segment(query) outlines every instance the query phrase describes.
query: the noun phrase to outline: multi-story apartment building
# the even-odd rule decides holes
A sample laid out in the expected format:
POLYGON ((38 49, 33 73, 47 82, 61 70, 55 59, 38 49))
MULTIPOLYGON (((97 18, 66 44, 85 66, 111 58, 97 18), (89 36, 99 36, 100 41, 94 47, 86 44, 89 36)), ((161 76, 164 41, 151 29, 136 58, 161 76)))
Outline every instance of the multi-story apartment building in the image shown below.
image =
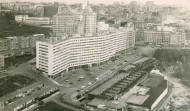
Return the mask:
POLYGON ((7 37, 3 40, 4 44, 4 50, 12 50, 20 48, 19 47, 18 42, 18 38, 16 37, 7 37))
POLYGON ((97 28, 97 22, 96 24, 97 20, 96 22, 97 16, 97 14, 92 12, 85 12, 83 16, 84 16, 85 24, 85 34, 96 34, 97 30, 96 32, 97 28))
POLYGON ((144 31, 144 37, 145 43, 158 44, 173 45, 182 45, 182 47, 185 43, 186 37, 186 33, 182 31, 174 31, 176 32, 172 31, 171 32, 167 31, 144 31))
POLYGON ((72 35, 77 33, 77 27, 76 16, 73 14, 69 12, 65 12, 63 13, 59 13, 53 16, 53 32, 59 35, 59 34, 63 35, 63 34, 65 35, 72 36, 72 35))
POLYGON ((126 32, 127 34, 127 38, 129 39, 127 39, 129 42, 129 47, 134 47, 135 45, 135 36, 136 30, 135 32, 134 28, 130 27, 132 28, 127 28, 126 32))
POLYGON ((97 28, 97 32, 108 31, 109 29, 109 24, 107 24, 104 22, 98 22, 97 28))
POLYGON ((86 2, 85 3, 82 7, 83 7, 81 11, 79 12, 74 12, 76 11, 71 12, 68 8, 64 6, 65 7, 59 7, 58 13, 57 14, 53 16, 53 32, 57 34, 58 35, 66 35, 71 36, 77 34, 84 34, 91 35, 96 34, 97 30, 97 14, 93 12, 88 3, 86 2))
POLYGON ((39 41, 45 41, 45 35, 43 34, 35 34, 31 35, 27 37, 22 36, 14 37, 8 37, 1 39, 0 40, 0 51, 9 50, 19 49, 32 47, 36 47, 36 42, 39 41))
POLYGON ((146 31, 144 32, 145 36, 144 35, 145 39, 144 38, 145 42, 145 43, 160 44, 169 44, 170 42, 170 40, 171 32, 159 31, 146 31))
POLYGON ((30 44, 29 46, 29 37, 27 37, 19 36, 18 39, 19 48, 29 48, 30 44))
POLYGON ((4 56, 0 55, 0 68, 4 66, 4 56))
POLYGON ((36 42, 39 41, 45 41, 45 35, 43 34, 34 34, 30 36, 29 37, 29 43, 30 47, 36 47, 36 42))
POLYGON ((186 38, 186 33, 184 32, 180 32, 179 31, 171 33, 170 44, 171 45, 173 45, 184 46, 186 41, 185 42, 186 38))
POLYGON ((126 46, 130 47, 134 47, 135 45, 135 36, 136 30, 135 32, 134 27, 120 27, 120 30, 124 31, 126 33, 127 39, 127 43, 128 45, 126 46))
POLYGON ((67 38, 60 42, 55 42, 51 43, 45 42, 37 42, 36 51, 36 67, 41 70, 46 74, 50 76, 53 76, 59 74, 64 71, 68 71, 69 69, 70 68, 84 65, 88 65, 90 66, 94 64, 104 62, 108 60, 116 54, 116 53, 126 49, 128 47, 126 43, 127 43, 127 38, 125 32, 114 32, 116 33, 111 33, 104 35, 97 36, 77 37, 67 38))
POLYGON ((48 17, 28 17, 28 15, 16 15, 15 17, 15 21, 19 22, 23 22, 29 24, 43 25, 47 25, 51 23, 51 19, 48 17))

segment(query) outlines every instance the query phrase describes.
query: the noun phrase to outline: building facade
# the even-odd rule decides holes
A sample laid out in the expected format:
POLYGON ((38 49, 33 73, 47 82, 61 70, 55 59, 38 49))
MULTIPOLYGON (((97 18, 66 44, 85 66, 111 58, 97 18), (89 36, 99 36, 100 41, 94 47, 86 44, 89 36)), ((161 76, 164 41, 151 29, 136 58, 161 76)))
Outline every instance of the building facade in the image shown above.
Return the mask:
POLYGON ((118 29, 124 31, 127 37, 127 43, 125 44, 129 44, 126 46, 130 47, 134 47, 135 45, 135 41, 136 29, 135 31, 133 27, 120 27, 120 29, 118 29))
POLYGON ((94 64, 104 62, 108 60, 116 54, 116 53, 126 49, 126 43, 127 38, 125 33, 123 32, 118 32, 116 33, 112 33, 105 35, 98 36, 84 37, 78 37, 66 39, 60 42, 55 43, 41 42, 37 42, 36 51, 36 67, 41 70, 46 74, 50 76, 53 76, 59 74, 64 71, 68 71, 69 67, 74 67, 86 65, 92 66, 92 64, 94 64))
POLYGON ((4 39, 0 39, 0 51, 3 51, 4 49, 4 39))
POLYGON ((171 32, 159 31, 146 31, 144 32, 145 36, 144 35, 145 39, 144 38, 145 42, 145 43, 156 44, 169 44, 170 42, 170 40, 171 32))
POLYGON ((85 34, 96 34, 97 30, 96 32, 97 28, 97 23, 96 18, 97 20, 97 14, 92 12, 87 12, 89 13, 86 13, 83 15, 85 20, 85 34))
POLYGON ((20 48, 19 47, 18 43, 19 45, 18 40, 18 38, 16 37, 7 37, 3 40, 4 42, 4 50, 12 50, 20 48))
POLYGON ((30 44, 29 46, 29 37, 27 37, 19 36, 18 39, 19 48, 29 48, 30 44))
POLYGON ((104 22, 98 22, 97 28, 97 32, 108 31, 109 29, 109 24, 107 24, 104 22))
POLYGON ((165 31, 145 31, 144 33, 144 37, 145 43, 156 44, 160 44, 171 45, 175 45, 184 46, 184 45, 186 41, 186 36, 187 36, 185 32, 181 31, 171 31, 173 32, 165 31))
POLYGON ((12 50, 19 49, 27 48, 32 47, 30 48, 36 47, 36 42, 39 41, 45 41, 45 35, 43 34, 34 34, 26 37, 22 36, 15 37, 17 36, 13 37, 8 37, 1 39, 0 40, 0 51, 8 50, 12 50))
POLYGON ((66 34, 64 35, 69 35, 69 36, 77 33, 77 27, 76 16, 74 14, 66 12, 62 13, 59 13, 53 16, 53 32, 59 35, 59 34, 61 35, 66 34))
POLYGON ((0 68, 4 66, 4 56, 0 55, 0 68))
POLYGON ((29 36, 29 41, 30 47, 36 47, 36 42, 39 41, 45 41, 45 35, 43 34, 34 34, 29 36))
POLYGON ((49 25, 51 23, 51 19, 48 17, 28 17, 28 15, 16 15, 15 17, 15 21, 18 22, 23 22, 29 24, 44 25, 49 25))

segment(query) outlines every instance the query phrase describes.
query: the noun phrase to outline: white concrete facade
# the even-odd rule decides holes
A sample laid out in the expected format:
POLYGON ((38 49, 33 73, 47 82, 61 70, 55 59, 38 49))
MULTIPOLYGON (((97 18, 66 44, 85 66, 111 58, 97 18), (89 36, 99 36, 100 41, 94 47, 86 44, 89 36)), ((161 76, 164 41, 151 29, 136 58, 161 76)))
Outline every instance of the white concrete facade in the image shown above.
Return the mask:
POLYGON ((168 84, 167 82, 167 87, 157 99, 152 105, 151 108, 152 111, 158 104, 168 93, 168 84))
POLYGON ((97 28, 97 32, 106 31, 110 30, 109 29, 109 24, 107 24, 104 22, 98 22, 97 28))
POLYGON ((127 48, 126 43, 127 43, 126 34, 123 32, 118 32, 116 33, 112 33, 105 35, 98 36, 84 37, 69 38, 57 43, 37 42, 36 51, 36 67, 41 70, 45 72, 47 75, 52 76, 68 70, 69 67, 72 67, 84 65, 88 65, 90 66, 95 63, 99 63, 104 62, 108 60, 116 54, 116 53, 126 49, 127 48))
POLYGON ((85 24, 85 33, 88 34, 96 34, 97 30, 96 32, 97 28, 97 14, 92 12, 84 14, 85 24))
POLYGON ((48 17, 28 17, 28 15, 16 15, 15 17, 15 21, 18 22, 22 22, 30 24, 43 25, 47 25, 51 23, 51 19, 48 17))

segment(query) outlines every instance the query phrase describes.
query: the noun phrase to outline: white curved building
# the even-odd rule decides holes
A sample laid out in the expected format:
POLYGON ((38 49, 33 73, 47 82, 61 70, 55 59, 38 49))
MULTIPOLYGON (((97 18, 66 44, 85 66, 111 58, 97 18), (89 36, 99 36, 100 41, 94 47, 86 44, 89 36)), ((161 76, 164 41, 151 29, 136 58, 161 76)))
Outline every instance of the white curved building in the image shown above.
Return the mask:
POLYGON ((49 43, 47 42, 42 42, 38 41, 37 43, 36 50, 37 51, 36 56, 36 67, 44 72, 48 75, 51 76, 59 74, 64 71, 68 71, 68 68, 78 66, 84 65, 88 65, 90 66, 95 63, 99 63, 104 62, 113 57, 116 53, 126 49, 128 47, 127 44, 127 38, 125 33, 123 32, 118 32, 114 33, 110 33, 105 35, 88 37, 78 37, 68 38, 62 41, 49 43))

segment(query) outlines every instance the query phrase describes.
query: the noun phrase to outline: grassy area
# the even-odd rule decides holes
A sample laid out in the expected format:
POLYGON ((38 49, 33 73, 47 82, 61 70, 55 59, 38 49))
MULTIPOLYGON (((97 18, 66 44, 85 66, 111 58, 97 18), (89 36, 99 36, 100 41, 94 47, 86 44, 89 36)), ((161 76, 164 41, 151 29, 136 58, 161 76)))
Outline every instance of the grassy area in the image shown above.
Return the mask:
POLYGON ((65 108, 60 105, 59 105, 54 102, 51 101, 45 104, 46 105, 41 106, 38 108, 33 111, 72 111, 72 110, 65 108))
POLYGON ((31 78, 21 75, 16 75, 14 76, 9 76, 2 78, 0 78, 0 97, 4 96, 5 95, 15 91, 31 84, 35 82, 35 80, 31 78))
POLYGON ((5 68, 9 68, 7 67, 18 65, 26 62, 34 58, 36 56, 34 55, 24 55, 20 56, 16 56, 7 58, 5 58, 5 68))
POLYGON ((51 32, 50 29, 47 28, 43 28, 29 25, 20 25, 20 24, 15 22, 14 19, 14 15, 16 14, 12 13, 5 13, 4 17, 3 15, 2 17, 0 13, 0 38, 2 38, 10 36, 26 36, 34 34, 46 34, 44 35, 49 36, 49 32, 51 32))

